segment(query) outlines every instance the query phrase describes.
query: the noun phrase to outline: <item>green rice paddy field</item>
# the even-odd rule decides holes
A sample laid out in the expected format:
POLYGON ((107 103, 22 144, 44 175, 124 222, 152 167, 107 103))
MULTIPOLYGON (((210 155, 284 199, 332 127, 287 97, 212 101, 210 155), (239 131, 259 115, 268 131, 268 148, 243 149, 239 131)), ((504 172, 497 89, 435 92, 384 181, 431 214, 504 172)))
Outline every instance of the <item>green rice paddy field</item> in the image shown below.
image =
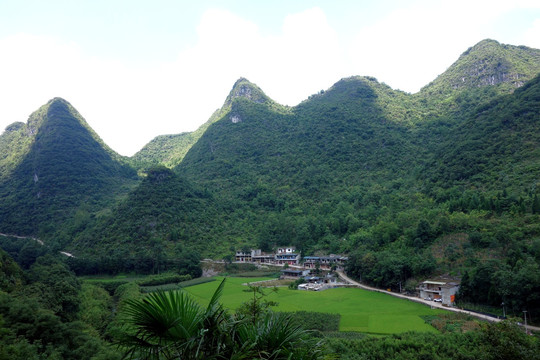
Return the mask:
MULTIPOLYGON (((306 311, 341 314, 340 331, 354 331, 375 334, 392 334, 410 331, 437 332, 434 328, 424 322, 421 316, 439 314, 444 310, 432 309, 427 306, 401 299, 385 294, 354 288, 339 288, 326 290, 318 292, 309 291, 291 290, 287 288, 279 288, 276 294, 268 290, 267 300, 277 301, 279 305, 273 309, 279 311, 292 312, 301 310, 306 311)), ((242 284, 246 282, 260 281, 264 279, 227 278, 225 287, 221 302, 228 308, 233 310, 249 299, 250 293, 243 291, 248 288, 242 284)), ((194 286, 184 289, 203 303, 207 303, 222 279, 218 277, 217 281, 194 286)))

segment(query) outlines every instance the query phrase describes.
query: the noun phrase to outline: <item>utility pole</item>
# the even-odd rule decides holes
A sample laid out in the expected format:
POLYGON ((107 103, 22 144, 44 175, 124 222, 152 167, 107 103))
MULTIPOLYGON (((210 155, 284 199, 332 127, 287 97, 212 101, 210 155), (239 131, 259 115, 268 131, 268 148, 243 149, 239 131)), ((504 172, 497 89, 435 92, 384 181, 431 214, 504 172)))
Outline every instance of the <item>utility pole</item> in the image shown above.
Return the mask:
POLYGON ((527 328, 527 315, 526 317, 527 310, 525 310, 523 311, 524 315, 524 319, 525 331, 526 335, 528 333, 527 328))
POLYGON ((505 308, 505 304, 503 301, 502 304, 501 304, 503 308, 503 319, 506 319, 505 308))

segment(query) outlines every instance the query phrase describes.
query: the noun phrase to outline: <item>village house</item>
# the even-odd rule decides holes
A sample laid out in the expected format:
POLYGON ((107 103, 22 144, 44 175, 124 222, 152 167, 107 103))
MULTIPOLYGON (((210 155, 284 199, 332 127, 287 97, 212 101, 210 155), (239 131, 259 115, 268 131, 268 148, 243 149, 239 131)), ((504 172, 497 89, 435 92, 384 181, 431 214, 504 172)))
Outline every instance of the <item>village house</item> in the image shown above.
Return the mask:
POLYGON ((238 262, 252 262, 252 256, 253 250, 248 251, 238 250, 237 249, 235 256, 235 261, 238 262))
POLYGON ((310 270, 304 270, 290 269, 289 268, 281 270, 281 274, 280 278, 283 279, 298 279, 306 276, 309 275, 310 270))
POLYGON ((437 279, 433 280, 427 280, 423 282, 419 286, 420 296, 422 299, 431 300, 442 303, 443 305, 450 306, 454 303, 455 299, 455 295, 459 288, 459 281, 447 279, 437 279))
POLYGON ((304 267, 310 269, 315 269, 318 265, 321 270, 330 270, 334 264, 338 269, 343 268, 348 258, 344 256, 340 256, 332 254, 328 256, 308 256, 304 257, 304 267))
POLYGON ((299 265, 300 261, 300 254, 296 252, 295 247, 278 247, 276 253, 266 253, 261 251, 261 249, 252 249, 249 251, 241 250, 237 250, 235 256, 235 261, 240 263, 247 262, 261 264, 273 264, 282 265, 286 264, 291 265, 299 265))
POLYGON ((300 261, 300 254, 296 253, 294 247, 279 247, 276 254, 275 255, 275 260, 277 264, 279 264, 298 265, 300 261))
POLYGON ((237 262, 243 263, 244 262, 264 264, 273 264, 275 256, 274 254, 268 254, 263 252, 259 249, 251 249, 250 251, 238 250, 236 251, 235 260, 237 262))
MULTIPOLYGON (((289 265, 296 266, 301 265, 301 254, 296 252, 295 247, 289 247, 278 247, 275 253, 266 253, 261 251, 261 249, 241 250, 236 250, 235 261, 239 263, 273 264, 278 265, 289 265)), ((328 256, 309 256, 304 258, 303 267, 307 269, 314 269, 318 267, 322 270, 331 270, 334 265, 338 269, 342 269, 348 259, 347 257, 332 254, 328 256)))

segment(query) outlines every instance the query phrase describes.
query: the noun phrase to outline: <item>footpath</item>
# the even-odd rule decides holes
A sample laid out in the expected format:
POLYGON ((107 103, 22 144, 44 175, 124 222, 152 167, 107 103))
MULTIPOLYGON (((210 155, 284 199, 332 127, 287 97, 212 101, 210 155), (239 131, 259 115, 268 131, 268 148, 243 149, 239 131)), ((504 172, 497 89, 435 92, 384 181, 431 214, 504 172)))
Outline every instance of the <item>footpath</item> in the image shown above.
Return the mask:
MULTIPOLYGON (((478 318, 492 322, 500 322, 501 319, 470 311, 453 307, 444 306, 440 303, 432 301, 421 299, 423 298, 409 296, 389 291, 368 286, 360 283, 350 278, 345 274, 341 271, 337 271, 338 276, 343 280, 348 283, 362 289, 383 293, 400 298, 430 306, 432 308, 437 308, 445 310, 450 311, 467 314, 478 318)), ((527 325, 527 330, 540 331, 540 327, 533 326, 527 325)))

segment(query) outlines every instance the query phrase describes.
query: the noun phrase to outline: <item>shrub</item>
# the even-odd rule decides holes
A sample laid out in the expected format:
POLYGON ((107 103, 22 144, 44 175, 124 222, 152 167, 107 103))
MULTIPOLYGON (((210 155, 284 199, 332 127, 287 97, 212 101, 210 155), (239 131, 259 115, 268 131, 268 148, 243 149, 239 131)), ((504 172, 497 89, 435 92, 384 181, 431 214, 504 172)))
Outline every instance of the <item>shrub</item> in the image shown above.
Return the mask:
POLYGON ((153 286, 162 285, 181 282, 186 281, 191 279, 191 275, 187 274, 186 275, 182 275, 170 273, 165 273, 167 274, 163 274, 150 276, 136 282, 141 286, 153 286))

